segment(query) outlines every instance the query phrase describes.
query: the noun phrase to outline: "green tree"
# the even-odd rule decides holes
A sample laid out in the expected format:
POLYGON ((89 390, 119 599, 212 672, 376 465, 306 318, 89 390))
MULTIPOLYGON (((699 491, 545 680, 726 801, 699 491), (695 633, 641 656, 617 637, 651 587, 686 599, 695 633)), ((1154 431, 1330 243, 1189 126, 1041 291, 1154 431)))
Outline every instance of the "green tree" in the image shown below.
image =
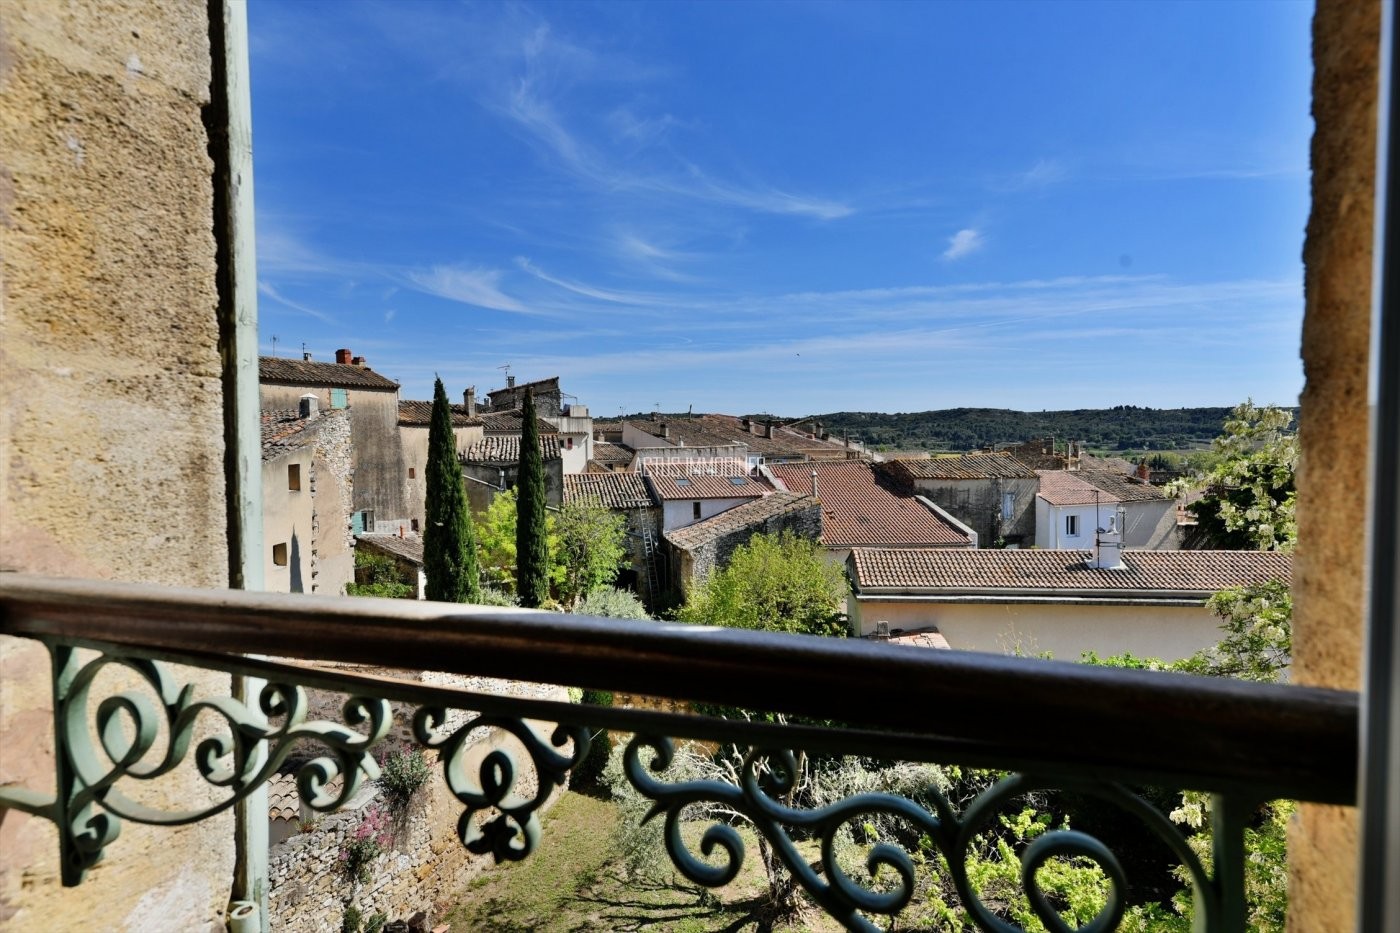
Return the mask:
POLYGON ((426 596, 429 600, 452 602, 470 602, 479 596, 480 585, 475 542, 451 421, 450 407, 441 379, 436 379, 430 424, 426 473, 425 525, 423 537, 426 596))
POLYGON ((693 589, 678 616, 682 621, 739 628, 838 636, 847 635, 847 625, 841 606, 848 590, 842 569, 824 559, 818 542, 785 532, 779 536, 756 535, 735 551, 727 565, 693 589))
POLYGON ((545 484, 536 413, 532 390, 526 387, 522 409, 522 426, 517 493, 516 564, 517 596, 521 606, 537 608, 549 598, 548 574, 550 569, 548 552, 545 484))
POLYGON ((616 579, 626 557, 625 541, 626 531, 626 517, 607 508, 595 499, 566 503, 561 510, 556 523, 559 547, 555 553, 562 572, 558 584, 560 601, 566 609, 574 610, 581 599, 599 588, 611 585, 616 579))
POLYGON ((1198 481, 1207 491, 1204 497, 1189 507, 1198 518, 1199 532, 1210 546, 1231 549, 1291 550, 1296 541, 1294 476, 1298 457, 1297 435, 1286 432, 1293 418, 1288 410, 1270 406, 1256 406, 1248 399, 1233 409, 1224 424, 1224 433, 1213 441, 1214 462, 1198 481))
POLYGON ((516 569, 516 490, 512 488, 497 493, 488 508, 475 516, 475 532, 483 578, 494 587, 514 594, 516 569))
POLYGON ((347 584, 346 594, 352 596, 363 596, 416 599, 417 586, 406 581, 395 560, 389 556, 357 548, 355 552, 355 581, 347 584))

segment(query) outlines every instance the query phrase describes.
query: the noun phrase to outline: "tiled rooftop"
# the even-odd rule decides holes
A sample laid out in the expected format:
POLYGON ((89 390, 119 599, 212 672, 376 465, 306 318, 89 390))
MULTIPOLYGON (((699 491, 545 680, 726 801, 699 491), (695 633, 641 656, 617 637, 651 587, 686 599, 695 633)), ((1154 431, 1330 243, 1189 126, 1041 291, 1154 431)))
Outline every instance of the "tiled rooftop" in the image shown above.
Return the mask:
POLYGON ((324 423, 323 419, 333 413, 322 413, 312 419, 303 419, 296 410, 261 410, 260 415, 261 447, 262 461, 272 460, 286 453, 303 447, 312 442, 318 429, 324 423))
POLYGON ((363 533, 355 536, 357 543, 363 543, 371 546, 371 549, 376 549, 401 558, 421 566, 423 562, 423 540, 418 533, 408 533, 401 535, 382 533, 363 533))
MULTIPOLYGON (((406 426, 430 426, 433 405, 432 401, 400 400, 398 404, 398 424, 406 426)), ((483 420, 480 416, 468 417, 466 405, 450 405, 452 423, 454 427, 483 426, 483 420)))
POLYGON ((971 542, 967 534, 929 508, 917 498, 896 491, 876 474, 870 463, 862 460, 772 465, 769 469, 789 491, 805 494, 812 493, 811 472, 816 471, 818 480, 817 493, 823 508, 823 543, 830 547, 869 545, 948 547, 967 547, 971 542))
POLYGON ((666 500, 731 499, 760 497, 770 491, 770 486, 754 477, 741 475, 730 476, 708 475, 662 475, 647 473, 647 480, 657 497, 666 500))
POLYGON ((604 441, 595 441, 593 445, 593 454, 592 459, 602 464, 621 463, 630 463, 636 453, 631 447, 618 443, 612 443, 604 441))
POLYGON ((766 497, 749 502, 679 529, 665 533, 667 540, 684 550, 690 550, 716 539, 751 526, 758 525, 775 517, 816 507, 817 501, 810 496, 781 492, 776 492, 766 497))
POLYGON ((937 591, 948 594, 1009 593, 1024 590, 1082 592, 1108 597, 1127 597, 1142 591, 1186 592, 1204 597, 1225 588, 1261 583, 1277 578, 1286 583, 1291 579, 1291 555, 1277 552, 1243 551, 1126 551, 1123 556, 1124 569, 1098 569, 1085 566, 1091 552, 1075 550, 1013 550, 859 549, 852 551, 858 589, 882 588, 937 591))
POLYGON ((329 386, 398 391, 398 384, 366 367, 358 365, 288 359, 277 357, 259 357, 259 378, 261 382, 313 386, 329 386))
MULTIPOLYGON (((519 460, 521 438, 518 434, 513 436, 503 435, 489 435, 461 451, 461 460, 470 463, 501 464, 516 464, 519 460)), ((547 461, 560 459, 559 439, 557 434, 543 435, 539 438, 542 458, 547 461)))
MULTIPOLYGON (((523 412, 519 409, 477 414, 484 427, 484 434, 491 435, 521 434, 523 427, 523 412)), ((536 422, 537 430, 540 435, 550 435, 557 434, 557 427, 537 417, 536 422)))
POLYGON ((1147 501, 1162 500, 1170 498, 1164 490, 1135 477, 1131 477, 1115 471, 1106 471, 1082 469, 1078 475, 1086 482, 1099 489, 1111 494, 1121 501, 1147 501))
POLYGON ((1112 493, 1088 482, 1077 472, 1042 470, 1036 471, 1040 479, 1039 496, 1052 506, 1064 506, 1101 504, 1105 505, 1117 503, 1120 499, 1112 493))
POLYGON ((892 471, 905 473, 912 478, 943 479, 1035 478, 1036 471, 1007 452, 986 452, 965 454, 954 457, 934 457, 930 459, 900 459, 888 462, 892 471))
POLYGON ((597 473, 565 474, 563 500, 565 504, 592 499, 611 509, 625 509, 648 508, 655 505, 640 473, 597 473))

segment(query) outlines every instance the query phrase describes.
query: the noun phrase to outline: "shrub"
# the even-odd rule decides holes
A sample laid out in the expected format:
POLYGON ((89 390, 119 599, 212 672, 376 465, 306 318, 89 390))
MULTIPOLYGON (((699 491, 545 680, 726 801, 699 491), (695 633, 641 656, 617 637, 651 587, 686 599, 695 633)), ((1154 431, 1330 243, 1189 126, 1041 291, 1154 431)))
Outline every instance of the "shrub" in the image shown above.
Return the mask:
POLYGON ((347 584, 346 595, 415 599, 417 594, 416 585, 404 581, 402 573, 394 559, 387 555, 356 549, 355 554, 355 582, 347 584))
POLYGON ((489 606, 508 606, 513 607, 518 605, 516 598, 509 593, 488 585, 484 585, 474 600, 474 604, 489 606))
POLYGON ((430 777, 430 769, 422 752, 416 748, 411 750, 396 752, 388 756, 381 765, 381 775, 377 782, 380 788, 385 794, 392 809, 401 810, 405 808, 412 796, 430 777))
POLYGON ((373 806, 366 811, 360 823, 342 847, 338 857, 346 876, 361 883, 369 881, 371 863, 389 846, 389 837, 386 831, 387 816, 379 807, 373 806))
POLYGON ((579 614, 621 619, 642 620, 651 620, 645 608, 636 595, 629 591, 612 587, 601 587, 590 592, 581 600, 575 611, 579 614))

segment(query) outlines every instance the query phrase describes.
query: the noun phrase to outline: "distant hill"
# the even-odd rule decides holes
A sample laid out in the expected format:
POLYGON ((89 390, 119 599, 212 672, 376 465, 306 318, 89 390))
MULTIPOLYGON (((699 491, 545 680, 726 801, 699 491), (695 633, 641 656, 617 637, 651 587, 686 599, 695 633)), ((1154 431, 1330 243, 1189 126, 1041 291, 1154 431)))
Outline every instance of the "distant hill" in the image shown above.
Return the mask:
MULTIPOLYGON (((1091 450, 1124 451, 1161 451, 1206 448, 1221 432, 1230 407, 1159 409, 1124 405, 1111 408, 1029 412, 989 408, 961 408, 910 413, 838 412, 812 416, 835 438, 846 434, 874 448, 884 447, 902 450, 964 451, 1052 436, 1059 441, 1082 441, 1091 450)), ((749 412, 750 417, 790 423, 795 419, 749 412)), ((686 418, 689 413, 658 413, 659 420, 686 418)), ((653 416, 649 412, 623 416, 630 419, 646 419, 653 416)))
POLYGON ((1112 408, 1030 412, 985 408, 962 408, 911 413, 838 412, 813 416, 834 436, 848 434, 873 447, 886 446, 899 449, 968 450, 1050 436, 1060 440, 1083 441, 1089 449, 1118 451, 1177 450, 1206 447, 1219 434, 1230 407, 1159 409, 1134 406, 1116 406, 1112 408))

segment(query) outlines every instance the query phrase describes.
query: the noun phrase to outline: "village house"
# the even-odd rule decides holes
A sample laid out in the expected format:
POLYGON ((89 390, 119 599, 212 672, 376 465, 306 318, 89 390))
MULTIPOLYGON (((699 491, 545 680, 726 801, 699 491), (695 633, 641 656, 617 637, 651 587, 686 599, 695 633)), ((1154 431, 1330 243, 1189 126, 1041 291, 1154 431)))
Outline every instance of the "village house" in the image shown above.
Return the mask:
POLYGON ((847 565, 852 588, 847 607, 854 635, 865 637, 936 629, 953 649, 1031 655, 1047 653, 1060 660, 1078 660, 1085 651, 1108 657, 1125 653, 1170 661, 1186 657, 1220 641, 1219 620, 1206 606, 1206 600, 1219 590, 1277 580, 1290 583, 1292 562, 1288 553, 1248 551, 1122 551, 1109 547, 1096 550, 981 550, 854 548, 847 565))
MULTIPOLYGON (((489 508, 497 493, 514 487, 518 484, 521 434, 488 434, 462 451, 459 456, 469 504, 472 512, 478 514, 489 508)), ((546 503, 557 509, 563 500, 563 466, 558 435, 540 433, 539 440, 545 484, 546 503)))
POLYGON ((662 531, 668 532, 700 521, 764 496, 772 491, 772 487, 758 477, 750 477, 738 462, 728 469, 718 466, 703 466, 707 461, 697 461, 694 469, 681 468, 648 470, 644 475, 652 496, 662 504, 662 531))
POLYGON ((626 472, 632 469, 636 456, 636 451, 628 446, 595 438, 591 446, 591 456, 586 468, 586 472, 626 472))
MULTIPOLYGON (((432 401, 402 400, 398 406, 398 427, 404 460, 402 467, 411 531, 420 531, 424 515, 426 491, 426 469, 428 458, 428 440, 433 405, 432 401)), ((455 448, 459 454, 483 439, 485 431, 485 420, 477 414, 474 388, 468 388, 464 394, 464 404, 449 406, 455 448)))
POLYGON ((582 502, 593 503, 624 516, 626 523, 625 543, 627 566, 618 577, 617 586, 637 590, 647 605, 657 605, 661 587, 665 585, 664 570, 657 562, 657 546, 662 524, 662 511, 639 473, 598 473, 564 474, 563 479, 563 501, 565 505, 582 502))
POLYGON ((303 395, 314 394, 322 411, 350 409, 352 461, 355 476, 353 525, 356 531, 394 531, 411 518, 403 474, 403 455, 399 431, 398 383, 370 369, 364 358, 355 356, 350 349, 338 349, 335 362, 313 361, 309 352, 300 360, 271 357, 259 357, 259 383, 260 407, 266 410, 297 410, 303 395))
POLYGON ((1084 469, 1077 475, 1080 479, 1116 498, 1123 514, 1122 525, 1125 547, 1134 549, 1171 550, 1180 548, 1180 536, 1178 526, 1178 501, 1163 489, 1135 476, 1127 476, 1115 470, 1084 469))
POLYGON ((823 526, 821 505, 814 496, 784 492, 775 492, 665 534, 670 578, 674 583, 676 596, 683 601, 693 587, 707 579, 711 573, 726 566, 735 551, 759 534, 774 535, 789 533, 805 538, 820 540, 823 526))
POLYGON ((350 521, 353 497, 350 412, 346 409, 320 412, 316 395, 307 394, 296 411, 261 411, 263 536, 266 543, 263 563, 265 588, 272 592, 342 594, 354 575, 354 544, 350 521))
POLYGON ((1036 527, 1035 497, 1039 485, 1036 472, 1008 453, 982 452, 950 457, 938 456, 926 459, 902 458, 881 463, 878 469, 898 486, 925 496, 975 531, 981 547, 1013 547, 1028 546, 1035 541, 1036 527))
POLYGON ((1040 490, 1035 499, 1036 521, 1035 545, 1041 548, 1083 548, 1091 544, 1097 532, 1115 521, 1126 531, 1125 546, 1134 549, 1168 550, 1180 547, 1177 522, 1177 502, 1160 489, 1115 472, 1095 471, 1037 471, 1040 479, 1040 490))
POLYGON ((393 562, 401 580, 412 583, 416 599, 425 599, 426 583, 423 555, 423 540, 420 533, 401 532, 396 534, 380 533, 364 533, 355 536, 356 550, 386 557, 393 562))
POLYGON ((843 562, 853 547, 871 546, 949 548, 976 548, 978 539, 976 533, 929 499, 896 488, 867 461, 838 461, 791 464, 776 464, 766 468, 785 491, 814 497, 820 502, 822 511, 821 540, 830 559, 843 562))

